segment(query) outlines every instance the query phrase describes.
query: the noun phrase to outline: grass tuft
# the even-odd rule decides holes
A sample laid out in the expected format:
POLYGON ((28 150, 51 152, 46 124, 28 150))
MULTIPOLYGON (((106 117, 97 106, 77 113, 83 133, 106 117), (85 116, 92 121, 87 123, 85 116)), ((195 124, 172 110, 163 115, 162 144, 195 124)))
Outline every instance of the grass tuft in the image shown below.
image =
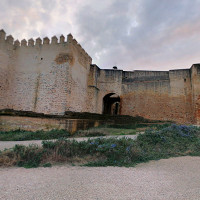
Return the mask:
POLYGON ((50 163, 46 163, 42 165, 44 166, 42 167, 46 167, 44 168, 48 167, 52 167, 52 164, 50 163))

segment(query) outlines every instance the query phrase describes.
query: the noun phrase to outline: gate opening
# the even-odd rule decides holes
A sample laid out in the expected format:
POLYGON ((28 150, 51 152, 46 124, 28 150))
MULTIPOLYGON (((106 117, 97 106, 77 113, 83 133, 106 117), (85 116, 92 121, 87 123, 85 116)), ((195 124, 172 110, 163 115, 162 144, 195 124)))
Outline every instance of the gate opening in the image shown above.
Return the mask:
POLYGON ((119 115, 120 109, 120 97, 114 93, 108 93, 110 94, 105 95, 103 99, 103 114, 118 115, 119 115))

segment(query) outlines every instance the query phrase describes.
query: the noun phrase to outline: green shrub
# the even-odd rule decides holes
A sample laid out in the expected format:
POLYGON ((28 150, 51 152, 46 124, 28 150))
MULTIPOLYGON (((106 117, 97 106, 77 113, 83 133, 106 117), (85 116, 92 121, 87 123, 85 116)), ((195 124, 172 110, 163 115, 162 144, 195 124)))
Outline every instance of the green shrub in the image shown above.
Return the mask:
POLYGON ((13 147, 13 152, 15 153, 18 158, 17 166, 18 164, 18 166, 27 168, 38 167, 42 159, 43 152, 42 151, 39 147, 35 145, 31 145, 27 147, 22 145, 15 145, 14 149, 13 147))
POLYGON ((143 157, 149 160, 154 159, 166 158, 171 156, 186 155, 190 152, 195 152, 200 150, 199 139, 199 129, 195 127, 192 126, 176 125, 175 124, 164 128, 160 130, 156 130, 150 129, 146 130, 144 134, 139 135, 137 139, 137 145, 142 149, 143 153, 143 157))
POLYGON ((200 156, 200 129, 192 126, 172 125, 159 129, 147 129, 144 134, 140 134, 135 141, 131 139, 123 138, 119 139, 115 138, 104 139, 106 138, 90 139, 87 141, 78 142, 74 140, 69 140, 65 138, 62 138, 55 141, 43 141, 42 147, 40 147, 33 145, 26 147, 21 145, 17 145, 11 150, 6 152, 0 152, 0 164, 9 159, 9 163, 17 164, 18 166, 29 167, 35 167, 39 166, 43 163, 58 162, 73 161, 74 158, 80 158, 83 160, 92 155, 93 160, 89 160, 86 165, 89 166, 133 166, 138 163, 153 160, 157 160, 163 158, 167 158, 176 156, 193 155, 200 156))

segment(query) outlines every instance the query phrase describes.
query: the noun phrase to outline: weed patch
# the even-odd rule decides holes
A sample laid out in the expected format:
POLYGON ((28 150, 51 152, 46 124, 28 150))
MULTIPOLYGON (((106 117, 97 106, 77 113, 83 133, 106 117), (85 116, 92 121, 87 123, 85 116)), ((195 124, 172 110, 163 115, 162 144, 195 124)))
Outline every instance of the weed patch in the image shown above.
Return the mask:
POLYGON ((0 166, 10 165, 16 165, 30 168, 28 167, 46 166, 46 163, 58 163, 62 162, 79 163, 80 165, 91 166, 135 166, 137 163, 146 162, 150 160, 158 160, 164 158, 189 155, 194 156, 200 156, 200 129, 192 126, 176 125, 172 125, 170 126, 164 126, 159 129, 152 128, 145 131, 145 133, 138 136, 136 140, 124 138, 119 139, 113 138, 106 139, 102 138, 94 139, 90 139, 87 141, 78 142, 74 140, 63 139, 59 139, 55 141, 43 141, 42 148, 34 145, 26 147, 17 144, 13 149, 0 152, 0 166))
POLYGON ((21 130, 7 131, 9 132, 0 131, 0 141, 16 141, 33 140, 42 140, 57 139, 63 137, 69 137, 70 135, 70 133, 65 130, 59 130, 53 129, 55 130, 45 131, 41 130, 34 132, 21 130))

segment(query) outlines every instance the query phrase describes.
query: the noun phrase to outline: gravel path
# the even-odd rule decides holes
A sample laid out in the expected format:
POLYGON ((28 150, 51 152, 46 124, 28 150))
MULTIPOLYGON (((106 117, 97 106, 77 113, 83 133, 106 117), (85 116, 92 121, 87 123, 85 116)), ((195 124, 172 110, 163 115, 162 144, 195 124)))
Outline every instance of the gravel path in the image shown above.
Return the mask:
POLYGON ((152 161, 148 163, 140 164, 133 168, 106 167, 98 168, 62 166, 55 166, 51 168, 38 168, 34 169, 14 168, 0 168, 0 200, 7 200, 73 200, 200 200, 200 157, 180 157, 178 158, 165 159, 158 161, 152 161))
MULTIPOLYGON (((0 141, 0 150, 4 150, 6 148, 11 148, 16 144, 26 145, 27 146, 31 144, 36 144, 40 146, 42 141, 43 140, 33 140, 29 141, 0 141)), ((135 139, 137 138, 137 135, 122 135, 120 136, 109 136, 97 137, 93 137, 90 139, 105 138, 121 138, 123 137, 135 139)), ((82 137, 80 138, 69 138, 70 140, 74 140, 72 139, 79 141, 86 141, 90 138, 88 137, 82 137)))

